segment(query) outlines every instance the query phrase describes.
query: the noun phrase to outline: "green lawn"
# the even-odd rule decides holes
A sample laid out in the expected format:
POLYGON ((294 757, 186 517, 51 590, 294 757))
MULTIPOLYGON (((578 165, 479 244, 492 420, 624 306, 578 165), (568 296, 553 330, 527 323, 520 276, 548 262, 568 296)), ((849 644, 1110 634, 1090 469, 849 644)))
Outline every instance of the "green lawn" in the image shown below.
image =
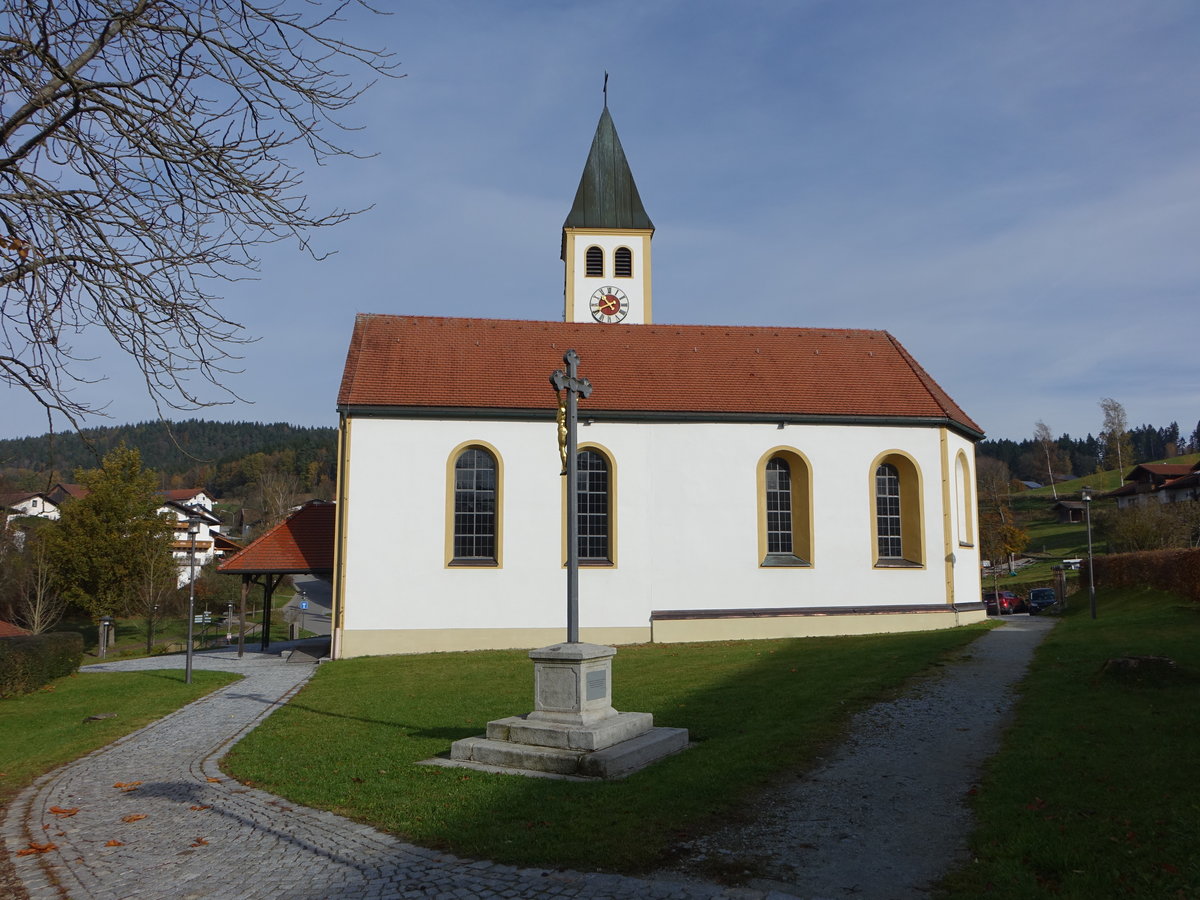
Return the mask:
POLYGON ((974 801, 980 825, 972 840, 974 861, 943 883, 944 898, 1072 898, 1127 897, 1147 900, 1200 897, 1200 783, 1196 776, 1200 730, 1200 607, 1149 589, 1098 592, 1098 619, 1090 619, 1086 603, 1076 603, 1040 648, 1023 687, 1015 724, 990 762, 974 801), (1136 681, 1100 674, 1105 660, 1126 655, 1162 655, 1174 659, 1179 667, 1173 676, 1136 681))
POLYGON ((133 673, 81 673, 60 678, 32 694, 0 700, 0 805, 39 775, 109 743, 240 677, 233 674, 194 670, 192 685, 185 684, 183 670, 159 670, 133 673), (91 722, 83 721, 90 715, 116 713, 114 717, 91 722))
POLYGON ((618 709, 652 712, 658 725, 687 727, 696 746, 622 781, 607 783, 566 782, 416 765, 418 761, 447 752, 452 740, 482 733, 487 721, 532 709, 532 665, 523 651, 366 658, 325 664, 297 697, 234 747, 222 764, 231 774, 295 802, 326 809, 369 823, 424 845, 513 864, 642 871, 661 863, 671 844, 727 814, 784 771, 809 766, 820 749, 840 734, 851 714, 958 651, 987 626, 903 635, 676 645, 642 645, 622 648, 614 660, 614 703, 618 709))

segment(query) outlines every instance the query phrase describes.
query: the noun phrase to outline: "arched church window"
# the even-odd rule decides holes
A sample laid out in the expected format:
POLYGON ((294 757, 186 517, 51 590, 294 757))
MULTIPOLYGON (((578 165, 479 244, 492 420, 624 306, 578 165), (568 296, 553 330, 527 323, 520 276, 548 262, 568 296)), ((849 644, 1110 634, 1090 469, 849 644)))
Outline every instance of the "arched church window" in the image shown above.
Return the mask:
POLYGON ((769 554, 791 554, 793 550, 791 481, 790 468, 785 460, 780 457, 774 457, 766 465, 766 476, 767 550, 769 554))
POLYGON ((576 484, 577 494, 578 555, 580 562, 603 563, 610 562, 610 483, 608 462, 602 454, 592 449, 586 449, 578 452, 576 484))
POLYGON ((878 456, 872 470, 874 561, 878 567, 923 567, 925 562, 921 477, 915 461, 904 452, 894 451, 878 456))
POLYGON ((488 565, 497 563, 497 504, 498 484, 496 459, 486 449, 470 446, 458 455, 454 467, 453 548, 452 563, 462 565, 488 565))
POLYGON ((597 246, 592 246, 587 249, 585 257, 586 262, 585 271, 587 277, 603 277, 604 273, 603 258, 603 252, 601 248, 597 246))
POLYGON ((888 464, 882 464, 877 468, 875 476, 876 486, 876 526, 878 546, 878 556, 880 560, 903 559, 903 548, 901 524, 901 506, 899 473, 895 466, 888 464))
POLYGON ((626 247, 621 247, 616 249, 614 259, 614 272, 616 277, 632 277, 633 271, 632 253, 630 249, 626 247))
POLYGON ((797 450, 781 447, 767 452, 758 462, 759 550, 760 565, 764 567, 807 567, 813 564, 813 535, 811 501, 811 470, 807 459, 797 450))
POLYGON ((974 536, 974 502, 972 494, 972 480, 969 474, 969 468, 965 454, 960 451, 956 458, 955 475, 956 501, 956 517, 959 546, 973 546, 974 536))

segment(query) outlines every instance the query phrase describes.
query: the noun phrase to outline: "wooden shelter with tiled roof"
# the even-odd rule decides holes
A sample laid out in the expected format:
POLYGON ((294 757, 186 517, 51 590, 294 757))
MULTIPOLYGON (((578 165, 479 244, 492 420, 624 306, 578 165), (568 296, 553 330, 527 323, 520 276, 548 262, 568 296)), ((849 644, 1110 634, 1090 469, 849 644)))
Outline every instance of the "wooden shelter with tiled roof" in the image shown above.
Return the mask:
POLYGON ((245 622, 245 602, 250 583, 262 584, 264 616, 261 647, 264 651, 269 645, 271 601, 274 592, 285 575, 296 574, 332 575, 334 567, 334 536, 335 504, 312 500, 298 509, 281 522, 219 564, 216 571, 223 574, 241 575, 243 581, 241 621, 245 622))

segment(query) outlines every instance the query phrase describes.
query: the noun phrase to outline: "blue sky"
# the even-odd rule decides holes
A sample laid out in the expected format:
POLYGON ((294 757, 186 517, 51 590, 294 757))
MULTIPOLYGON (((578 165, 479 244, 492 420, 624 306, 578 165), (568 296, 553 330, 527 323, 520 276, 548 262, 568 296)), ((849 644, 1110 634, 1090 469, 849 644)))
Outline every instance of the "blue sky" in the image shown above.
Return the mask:
MULTIPOLYGON (((656 322, 880 328, 892 332, 991 437, 1027 437, 1040 418, 1057 434, 1099 432, 1102 396, 1123 402, 1131 425, 1177 421, 1188 434, 1200 418, 1200 5, 1193 0, 1000 2, 610 0, 604 4, 418 0, 384 6, 394 14, 348 22, 351 37, 394 50, 405 78, 381 82, 349 112, 352 145, 376 157, 307 169, 306 187, 315 206, 374 207, 348 224, 316 236, 315 245, 337 253, 318 264, 290 246, 266 247, 259 281, 230 286, 223 307, 260 339, 229 387, 251 401, 180 416, 329 425, 355 312, 558 319, 562 316, 561 232, 599 115, 603 72, 610 71, 609 106, 656 233, 653 245, 656 322)), ((113 424, 155 417, 133 371, 98 344, 92 373, 109 379, 80 393, 107 401, 113 424)), ((0 437, 42 433, 45 417, 14 390, 5 390, 0 437)))

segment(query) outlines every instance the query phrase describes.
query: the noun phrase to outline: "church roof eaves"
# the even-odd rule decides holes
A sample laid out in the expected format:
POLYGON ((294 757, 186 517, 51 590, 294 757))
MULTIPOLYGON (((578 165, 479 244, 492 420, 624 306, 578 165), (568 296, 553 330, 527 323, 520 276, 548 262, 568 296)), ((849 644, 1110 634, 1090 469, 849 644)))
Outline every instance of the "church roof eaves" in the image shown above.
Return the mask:
POLYGON ((654 325, 614 326, 576 323, 410 316, 359 315, 351 342, 337 405, 344 414, 426 416, 435 411, 506 418, 538 418, 555 407, 548 378, 569 348, 581 356, 581 371, 596 387, 580 413, 602 419, 883 423, 946 425, 976 440, 982 430, 887 331, 740 326, 654 325))
POLYGON ((653 225, 643 205, 609 111, 605 105, 600 118, 571 209, 564 223, 564 228, 579 228, 654 229, 653 225))

